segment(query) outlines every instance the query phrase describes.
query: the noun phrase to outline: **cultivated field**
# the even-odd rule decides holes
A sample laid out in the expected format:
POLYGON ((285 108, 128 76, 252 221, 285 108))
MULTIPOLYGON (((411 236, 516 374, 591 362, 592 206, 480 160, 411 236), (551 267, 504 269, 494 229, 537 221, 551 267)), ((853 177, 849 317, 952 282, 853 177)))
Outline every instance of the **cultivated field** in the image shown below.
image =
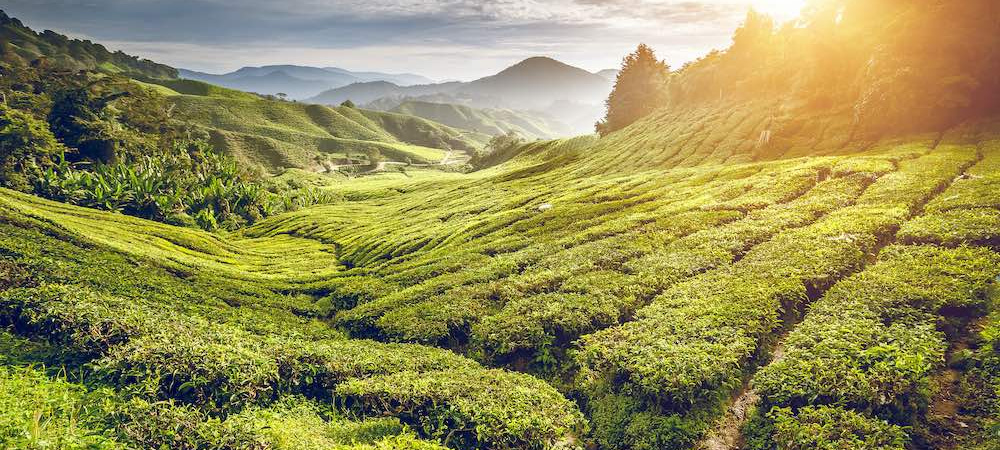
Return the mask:
MULTIPOLYGON (((611 137, 532 143, 475 173, 363 178, 328 188, 344 200, 273 217, 234 234, 214 234, 61 204, 6 190, 0 191, 0 319, 9 326, 0 389, 2 411, 31 411, 38 426, 20 440, 28 445, 74 438, 104 449, 122 445, 183 448, 242 448, 252 443, 281 448, 569 448, 589 442, 608 449, 725 448, 736 440, 758 448, 959 448, 993 423, 1000 380, 995 285, 1000 271, 1000 140, 995 123, 969 124, 938 134, 864 143, 845 139, 838 122, 818 121, 787 141, 756 144, 768 121, 759 108, 693 111, 674 118, 656 114, 611 137)), ((8 433, 22 417, 0 417, 0 433, 8 433)))

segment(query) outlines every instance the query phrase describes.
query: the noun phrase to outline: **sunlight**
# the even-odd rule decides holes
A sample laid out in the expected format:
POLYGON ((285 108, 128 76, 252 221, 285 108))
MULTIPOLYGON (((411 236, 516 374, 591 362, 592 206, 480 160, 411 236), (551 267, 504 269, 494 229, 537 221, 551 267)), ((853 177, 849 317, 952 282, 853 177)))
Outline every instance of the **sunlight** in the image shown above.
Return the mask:
POLYGON ((785 21, 797 18, 808 0, 752 0, 751 4, 757 11, 768 14, 778 21, 785 21))

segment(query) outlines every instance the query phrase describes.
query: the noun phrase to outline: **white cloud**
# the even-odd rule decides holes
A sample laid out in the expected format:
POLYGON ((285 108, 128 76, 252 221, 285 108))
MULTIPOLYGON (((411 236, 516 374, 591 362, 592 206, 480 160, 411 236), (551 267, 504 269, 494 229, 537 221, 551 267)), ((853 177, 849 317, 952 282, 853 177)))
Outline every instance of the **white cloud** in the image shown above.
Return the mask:
POLYGON ((246 65, 281 63, 342 66, 357 69, 420 72, 436 78, 473 78, 493 72, 528 56, 546 55, 593 70, 617 66, 623 56, 641 41, 650 44, 674 66, 728 44, 730 35, 746 11, 748 0, 333 0, 171 0, 3 0, 10 13, 25 20, 29 26, 46 27, 73 34, 93 36, 91 40, 172 65, 199 70, 226 71, 246 65))

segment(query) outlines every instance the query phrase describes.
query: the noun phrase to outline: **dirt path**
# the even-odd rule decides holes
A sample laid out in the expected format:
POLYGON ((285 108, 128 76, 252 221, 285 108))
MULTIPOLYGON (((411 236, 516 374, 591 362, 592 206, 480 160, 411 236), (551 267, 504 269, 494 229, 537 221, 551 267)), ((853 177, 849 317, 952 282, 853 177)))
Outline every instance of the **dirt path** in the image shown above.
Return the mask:
MULTIPOLYGON (((949 442, 960 441, 961 436, 969 434, 970 425, 958 418, 962 373, 952 368, 946 368, 935 377, 935 383, 939 388, 926 415, 928 427, 938 427, 935 436, 955 436, 949 442)), ((741 450, 743 443, 742 428, 749 416, 758 405, 761 397, 750 386, 753 375, 751 373, 727 410, 714 427, 695 448, 702 450, 741 450)), ((984 157, 981 152, 974 161, 961 168, 959 176, 939 186, 934 193, 923 199, 906 220, 910 220, 922 215, 925 207, 929 202, 947 190, 955 181, 964 177, 967 171, 981 161, 984 157)), ((789 326, 775 345, 771 360, 763 362, 753 373, 774 362, 779 361, 784 357, 784 343, 789 331, 799 324, 789 322, 789 326)), ((872 254, 872 259, 866 262, 866 266, 876 263, 877 256, 883 248, 894 243, 897 239, 894 234, 879 242, 872 254)), ((956 352, 968 348, 968 332, 952 343, 948 353, 949 358, 956 352)), ((949 449, 960 447, 936 442, 932 448, 949 449)), ((826 292, 819 292, 810 302, 817 301, 826 292)))
MULTIPOLYGON (((963 406, 968 407, 970 393, 964 387, 965 373, 957 367, 946 367, 932 378, 932 384, 936 389, 929 402, 922 429, 925 435, 919 437, 931 448, 942 450, 952 450, 964 448, 966 441, 982 428, 982 417, 978 417, 967 411, 963 411, 963 406)), ((965 327, 966 332, 959 336, 949 349, 946 356, 946 361, 951 361, 955 355, 970 349, 970 340, 982 330, 987 319, 979 318, 965 327)))
MULTIPOLYGON (((743 448, 744 441, 742 433, 742 428, 758 405, 760 401, 760 395, 750 387, 750 380, 748 379, 722 417, 703 441, 696 447, 700 450, 738 450, 743 448)), ((772 353, 772 358, 765 365, 781 360, 784 355, 784 343, 787 333, 779 339, 772 353)))

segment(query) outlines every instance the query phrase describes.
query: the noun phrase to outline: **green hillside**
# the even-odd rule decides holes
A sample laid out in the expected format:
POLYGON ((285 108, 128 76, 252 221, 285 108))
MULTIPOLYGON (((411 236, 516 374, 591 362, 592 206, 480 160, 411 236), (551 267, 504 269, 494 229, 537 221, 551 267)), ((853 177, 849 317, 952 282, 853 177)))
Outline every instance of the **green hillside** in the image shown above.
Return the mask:
POLYGON ((421 117, 456 128, 473 131, 491 136, 514 132, 530 140, 541 139, 550 139, 568 136, 572 134, 565 125, 555 120, 536 113, 498 109, 477 109, 461 105, 415 101, 406 101, 392 109, 392 112, 421 117))
MULTIPOLYGON (((807 427, 844 427, 862 439, 922 442, 933 437, 933 406, 952 391, 926 389, 946 375, 951 343, 980 342, 967 357, 965 377, 1000 384, 1000 374, 991 370, 990 333, 973 341, 971 323, 992 324, 991 284, 1000 274, 1000 204, 992 193, 1000 173, 999 123, 986 121, 938 134, 882 141, 864 150, 842 147, 846 155, 646 169, 591 163, 623 148, 612 139, 543 143, 498 167, 471 175, 390 183, 365 179, 331 188, 340 193, 390 188, 381 195, 303 210, 269 219, 238 234, 220 236, 56 203, 9 191, 0 192, 4 283, 2 317, 20 337, 54 339, 67 349, 61 360, 87 362, 83 390, 108 389, 129 400, 135 389, 211 418, 223 410, 284 421, 286 401, 300 395, 321 403, 333 391, 337 404, 361 418, 395 417, 396 428, 458 448, 536 448, 584 439, 608 448, 686 448, 713 434, 731 396, 747 384, 759 396, 753 431, 777 442, 794 442, 807 427)), ((116 439, 136 439, 118 429, 151 426, 138 414, 89 426, 116 439)), ((684 151, 683 144, 660 151, 636 145, 613 158, 650 157, 684 151)), ((305 415, 292 422, 315 431, 340 425, 305 415)), ((975 427, 961 435, 971 439, 993 413, 969 413, 975 427)), ((719 130, 703 126, 688 141, 703 141, 719 130)), ((260 421, 239 422, 260 433, 260 421)))
POLYGON ((67 71, 92 70, 108 73, 121 73, 134 76, 169 79, 176 78, 178 73, 175 68, 125 54, 119 51, 111 52, 101 45, 87 40, 70 39, 65 36, 48 30, 38 33, 23 25, 19 20, 10 17, 0 10, 0 59, 18 58, 28 63, 42 58, 52 67, 67 71))
POLYGON ((176 107, 173 118, 202 127, 210 133, 214 144, 237 156, 243 162, 273 170, 278 167, 319 170, 318 159, 325 160, 343 159, 348 157, 363 158, 371 149, 376 149, 392 161, 411 161, 415 163, 438 163, 450 149, 464 155, 472 153, 482 145, 483 138, 420 118, 344 107, 331 107, 273 100, 184 79, 184 87, 174 83, 161 83, 177 91, 194 94, 168 96, 169 101, 176 107))
MULTIPOLYGON (((728 48, 665 75, 656 101, 640 118, 602 127, 602 134, 489 148, 469 173, 418 165, 361 177, 333 177, 307 169, 253 176, 239 171, 247 166, 316 168, 319 158, 367 153, 435 163, 481 138, 415 116, 278 101, 196 83, 143 81, 92 73, 84 83, 11 65, 33 83, 0 82, 9 104, 0 107, 0 183, 0 213, 0 443, 15 448, 638 450, 984 450, 1000 448, 1000 96, 996 96, 1000 10, 989 0, 926 2, 827 0, 796 25, 780 28, 752 11, 728 48), (191 136, 203 132, 242 161, 239 165, 191 136), (22 86, 71 85, 53 98, 22 86), (190 211, 200 228, 180 220, 190 211)), ((622 105, 635 105, 625 86, 622 105)))

